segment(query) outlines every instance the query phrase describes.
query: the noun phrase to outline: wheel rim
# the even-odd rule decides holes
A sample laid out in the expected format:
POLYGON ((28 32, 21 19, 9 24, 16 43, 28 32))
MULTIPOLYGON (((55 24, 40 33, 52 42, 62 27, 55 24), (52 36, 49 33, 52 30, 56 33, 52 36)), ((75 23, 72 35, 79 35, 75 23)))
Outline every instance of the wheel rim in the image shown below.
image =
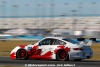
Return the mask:
POLYGON ((20 51, 19 52, 19 57, 21 58, 25 58, 26 54, 26 50, 22 50, 20 51))
POLYGON ((65 59, 67 55, 65 51, 61 51, 59 54, 59 58, 61 59, 65 59))

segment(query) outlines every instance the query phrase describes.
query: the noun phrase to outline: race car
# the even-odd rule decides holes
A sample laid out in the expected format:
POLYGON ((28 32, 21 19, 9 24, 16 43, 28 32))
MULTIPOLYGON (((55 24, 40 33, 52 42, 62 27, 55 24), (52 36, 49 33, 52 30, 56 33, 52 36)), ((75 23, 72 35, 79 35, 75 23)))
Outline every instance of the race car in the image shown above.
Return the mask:
POLYGON ((91 48, 89 47, 93 44, 91 43, 97 39, 93 38, 90 38, 88 42, 86 43, 83 41, 86 39, 82 38, 77 38, 78 41, 75 41, 72 39, 61 37, 46 37, 36 43, 35 44, 21 45, 18 46, 13 49, 10 54, 10 58, 13 59, 26 60, 30 58, 35 59, 50 59, 48 60, 53 59, 62 61, 69 60, 81 61, 83 59, 88 59, 92 58, 93 54, 93 52, 91 48))

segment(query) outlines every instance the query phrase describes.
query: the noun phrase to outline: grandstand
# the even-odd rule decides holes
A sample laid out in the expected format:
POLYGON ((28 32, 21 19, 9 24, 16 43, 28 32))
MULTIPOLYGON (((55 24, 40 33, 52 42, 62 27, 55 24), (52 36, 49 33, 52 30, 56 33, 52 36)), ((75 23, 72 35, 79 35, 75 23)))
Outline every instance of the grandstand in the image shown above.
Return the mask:
MULTIPOLYGON (((57 28, 66 29, 72 29, 73 26, 73 18, 53 18, 55 19, 49 18, 0 18, 0 29, 8 29, 17 28, 21 28, 36 29, 53 29, 57 28)), ((78 17, 74 19, 76 19, 76 21, 74 23, 75 23, 74 26, 75 24, 75 29, 78 30, 91 29, 95 29, 93 30, 97 29, 96 30, 98 29, 99 31, 100 25, 100 17, 93 17, 95 18, 91 17, 78 17)))
MULTIPOLYGON (((25 29, 29 30, 29 29, 31 30, 29 34, 37 35, 35 34, 37 33, 33 34, 34 33, 34 30, 41 30, 39 31, 44 30, 49 30, 49 33, 39 33, 40 36, 40 34, 44 36, 45 35, 50 33, 55 29, 64 29, 74 31, 72 30, 77 31, 85 31, 85 34, 83 35, 92 36, 93 34, 93 37, 95 33, 97 38, 98 37, 100 36, 98 35, 100 32, 100 17, 77 17, 71 18, 73 17, 66 17, 68 18, 64 17, 57 17, 53 18, 0 18, 0 33, 4 33, 3 34, 8 30, 15 29, 25 29), (90 35, 89 33, 94 33, 90 35), (32 31, 33 33, 31 33, 32 31)), ((73 33, 73 35, 74 35, 73 31, 71 34, 73 33)))

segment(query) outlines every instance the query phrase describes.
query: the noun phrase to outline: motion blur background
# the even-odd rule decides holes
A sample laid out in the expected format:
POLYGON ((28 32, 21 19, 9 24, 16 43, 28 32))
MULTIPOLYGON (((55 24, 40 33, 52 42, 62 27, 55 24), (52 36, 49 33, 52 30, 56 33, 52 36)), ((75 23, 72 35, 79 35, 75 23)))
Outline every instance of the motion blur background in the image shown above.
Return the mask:
POLYGON ((56 36, 73 37, 96 37, 98 39, 100 38, 99 33, 100 35, 100 8, 99 3, 100 5, 100 0, 0 0, 0 38, 10 39, 33 39, 40 40, 44 37, 49 36, 56 36))

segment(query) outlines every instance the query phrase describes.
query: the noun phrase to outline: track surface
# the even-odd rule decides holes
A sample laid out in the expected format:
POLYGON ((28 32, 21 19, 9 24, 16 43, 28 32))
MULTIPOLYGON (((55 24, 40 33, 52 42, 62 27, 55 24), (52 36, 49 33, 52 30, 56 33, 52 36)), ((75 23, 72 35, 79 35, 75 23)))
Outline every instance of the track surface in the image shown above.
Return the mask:
MULTIPOLYGON (((63 61, 49 60, 36 60, 32 59, 26 60, 12 60, 8 57, 0 57, 0 65, 12 65, 17 66, 15 65, 20 66, 25 66, 25 64, 54 64, 55 65, 60 64, 64 65, 65 64, 76 65, 74 66, 57 66, 60 67, 100 67, 100 61, 95 61, 91 60, 90 62, 90 60, 76 61, 63 61)), ((48 67, 46 66, 32 66, 35 67, 48 67)), ((55 66, 47 66, 50 67, 57 67, 55 66)), ((27 66, 26 65, 26 67, 27 67, 27 66)))

